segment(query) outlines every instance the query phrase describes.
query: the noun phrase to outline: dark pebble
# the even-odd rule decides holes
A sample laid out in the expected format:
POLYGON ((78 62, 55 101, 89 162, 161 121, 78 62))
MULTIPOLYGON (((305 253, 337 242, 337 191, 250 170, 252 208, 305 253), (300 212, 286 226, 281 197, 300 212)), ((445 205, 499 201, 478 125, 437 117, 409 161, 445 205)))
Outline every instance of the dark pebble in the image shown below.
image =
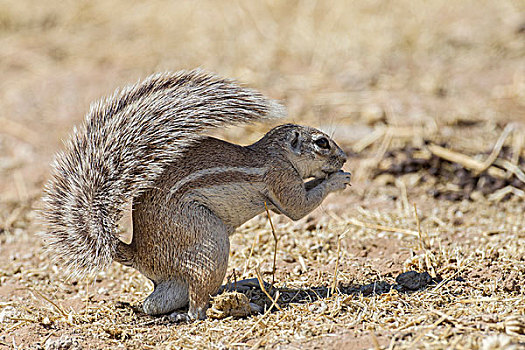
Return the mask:
POLYGON ((415 271, 409 271, 401 274, 396 277, 396 282, 401 286, 409 290, 415 291, 424 288, 430 284, 434 283, 434 281, 430 275, 427 272, 419 273, 415 271))

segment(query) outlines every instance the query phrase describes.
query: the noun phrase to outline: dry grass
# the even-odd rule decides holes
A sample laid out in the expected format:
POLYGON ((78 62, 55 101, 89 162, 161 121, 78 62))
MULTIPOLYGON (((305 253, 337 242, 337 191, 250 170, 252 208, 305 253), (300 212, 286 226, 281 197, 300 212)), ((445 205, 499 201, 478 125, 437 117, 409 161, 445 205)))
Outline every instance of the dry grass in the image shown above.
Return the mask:
MULTIPOLYGON (((513 349, 525 345, 525 222, 521 192, 508 189, 469 201, 450 202, 429 196, 433 184, 422 180, 422 173, 399 175, 392 182, 371 178, 387 152, 406 145, 421 147, 426 139, 436 146, 446 141, 445 156, 460 155, 477 171, 488 170, 507 176, 524 174, 517 159, 525 154, 525 35, 519 31, 525 20, 525 4, 521 1, 305 1, 150 1, 145 3, 124 1, 3 1, 0 5, 0 299, 0 348, 214 348, 278 348, 513 349), (210 320, 172 326, 161 320, 132 311, 151 290, 151 284, 137 272, 116 264, 92 281, 65 281, 33 235, 41 229, 34 211, 48 172, 47 165, 73 125, 80 121, 90 102, 119 86, 159 70, 174 70, 198 66, 238 79, 284 101, 293 121, 324 128, 352 155, 346 168, 354 174, 353 187, 340 195, 330 197, 320 209, 297 223, 272 215, 278 242, 275 285, 305 289, 320 287, 334 289, 380 281, 391 283, 400 272, 409 270, 426 271, 444 281, 418 292, 357 295, 339 293, 298 303, 284 303, 284 293, 273 299, 283 310, 267 310, 262 314, 239 319, 210 320), (513 149, 513 157, 503 162, 494 155, 502 145, 513 149)), ((272 277, 275 240, 265 215, 246 224, 233 236, 228 279, 256 278, 257 268, 268 283, 272 277)), ((267 127, 258 126, 219 132, 223 137, 243 143, 254 141, 267 127)))

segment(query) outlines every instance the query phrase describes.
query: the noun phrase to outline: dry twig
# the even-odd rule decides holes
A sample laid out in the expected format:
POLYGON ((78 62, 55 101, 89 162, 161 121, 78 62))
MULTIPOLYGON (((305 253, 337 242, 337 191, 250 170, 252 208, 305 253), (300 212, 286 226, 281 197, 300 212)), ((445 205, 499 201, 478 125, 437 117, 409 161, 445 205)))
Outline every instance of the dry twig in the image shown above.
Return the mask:
POLYGON ((259 283, 260 288, 263 292, 268 298, 268 299, 272 301, 272 304, 275 304, 275 307, 281 311, 282 311, 282 308, 277 304, 276 303, 276 299, 274 300, 271 296, 266 289, 264 285, 264 281, 261 275, 260 271, 258 267, 255 268, 257 278, 259 283))
POLYGON ((383 225, 378 225, 369 223, 365 223, 358 220, 354 218, 348 218, 348 223, 349 223, 356 226, 367 228, 384 231, 405 234, 418 237, 419 233, 415 231, 401 228, 385 226, 383 225))
POLYGON ((431 153, 439 157, 448 161, 457 163, 468 169, 478 172, 487 171, 489 175, 500 178, 505 178, 505 172, 502 170, 493 166, 486 168, 484 163, 466 155, 458 152, 452 151, 443 147, 433 144, 428 144, 427 147, 431 153))
POLYGON ((272 287, 275 282, 276 262, 277 247, 279 239, 278 238, 275 231, 274 227, 266 202, 264 202, 264 204, 267 214, 268 219, 270 223, 272 233, 274 240, 275 245, 274 246, 273 269, 272 267, 272 287))
POLYGON ((484 171, 490 167, 494 162, 497 158, 500 153, 504 143, 507 138, 513 130, 514 128, 513 124, 508 124, 505 128, 495 144, 491 153, 485 161, 481 163, 480 169, 475 169, 478 174, 484 171))
POLYGON ((340 259, 341 241, 346 235, 346 234, 349 230, 350 229, 346 229, 338 238, 337 245, 337 256, 334 270, 333 279, 332 285, 330 290, 329 295, 334 295, 337 284, 337 280, 339 261, 340 259))
POLYGON ((487 199, 492 202, 493 201, 500 202, 506 195, 511 194, 525 199, 525 191, 509 185, 505 187, 498 190, 490 195, 487 199))

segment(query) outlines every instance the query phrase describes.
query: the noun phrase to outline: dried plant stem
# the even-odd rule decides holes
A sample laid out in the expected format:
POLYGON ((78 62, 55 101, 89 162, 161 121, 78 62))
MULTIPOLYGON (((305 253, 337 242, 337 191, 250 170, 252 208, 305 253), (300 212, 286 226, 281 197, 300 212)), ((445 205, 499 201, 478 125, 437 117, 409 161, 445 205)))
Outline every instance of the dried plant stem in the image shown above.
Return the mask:
POLYGON ((518 166, 520 156, 525 144, 525 133, 521 130, 516 130, 513 135, 513 147, 512 145, 513 152, 511 160, 511 164, 515 165, 513 166, 518 166))
POLYGON ((275 245, 274 246, 273 269, 272 267, 272 287, 275 281, 276 263, 277 246, 279 240, 276 234, 275 229, 273 223, 271 219, 270 213, 268 209, 267 204, 265 201, 264 204, 267 214, 268 220, 269 220, 275 245))
POLYGON ((396 187, 400 190, 401 194, 401 197, 403 205, 403 209, 406 217, 410 216, 410 208, 407 189, 405 183, 400 179, 396 179, 395 182, 396 187))
POLYGON ((512 193, 514 195, 518 197, 525 198, 525 191, 509 185, 496 191, 490 195, 487 199, 492 202, 493 201, 499 202, 500 201, 507 195, 512 193))
POLYGON ((89 284, 86 280, 85 289, 86 297, 86 301, 85 305, 84 314, 86 315, 88 314, 89 306, 89 284))
POLYGON ((382 141, 373 159, 375 160, 373 162, 376 167, 383 158, 391 143, 393 138, 393 134, 391 129, 387 129, 387 130, 384 134, 383 140, 382 141))
POLYGON ((373 132, 367 135, 362 139, 356 143, 353 147, 354 152, 359 153, 374 143, 382 137, 383 137, 386 131, 385 128, 376 128, 373 132))
POLYGON ((282 309, 276 302, 277 299, 274 300, 271 296, 267 291, 264 285, 264 281, 261 275, 260 271, 258 267, 255 268, 257 278, 261 289, 266 296, 273 302, 271 303, 276 305, 274 306, 281 311, 282 311, 282 309))
MULTIPOLYGON (((432 310, 430 311, 434 313, 439 316, 440 316, 439 319, 429 326, 429 329, 433 329, 435 328, 441 323, 447 320, 452 321, 455 325, 456 321, 453 318, 446 314, 437 310, 432 310)), ((417 336, 412 342, 413 345, 417 344, 427 333, 426 329, 425 331, 421 331, 417 336)))
POLYGON ((346 231, 341 234, 338 238, 337 245, 337 254, 333 277, 333 280, 331 288, 329 292, 329 295, 333 295, 335 292, 337 284, 338 270, 339 263, 340 259, 341 241, 349 230, 348 228, 346 231))
POLYGON ((63 317, 67 318, 68 316, 68 314, 57 304, 37 290, 29 289, 30 292, 35 293, 43 299, 52 305, 63 317))
POLYGON ((356 226, 373 229, 385 231, 390 232, 394 232, 415 236, 419 236, 419 233, 415 231, 401 228, 393 227, 386 226, 362 222, 354 218, 348 218, 348 223, 349 223, 356 226))
POLYGON ((415 219, 416 219, 417 227, 421 249, 425 250, 425 261, 427 270, 429 270, 433 278, 437 276, 436 270, 430 258, 432 256, 435 262, 435 257, 430 248, 431 248, 430 241, 429 237, 427 233, 421 230, 421 226, 419 218, 417 211, 417 207, 415 203, 413 204, 415 219))
POLYGON ((42 341, 41 344, 46 344, 46 343, 50 337, 54 335, 54 332, 50 332, 42 341))
POLYGON ((242 276, 245 276, 248 268, 249 262, 253 254, 255 246, 258 241, 259 237, 259 236, 258 232, 252 244, 249 255, 245 263, 244 270, 242 276))
POLYGON ((479 169, 475 170, 479 173, 480 173, 484 171, 492 165, 497 158, 499 154, 500 153, 504 143, 507 138, 513 130, 514 129, 514 125, 512 124, 508 124, 504 129, 502 133, 495 144, 491 153, 487 159, 482 163, 481 162, 482 166, 481 169, 479 169))
POLYGON ((374 156, 366 161, 362 166, 361 170, 357 174, 354 178, 358 181, 364 178, 368 175, 369 170, 377 167, 377 166, 383 158, 393 138, 393 135, 390 129, 386 129, 386 130, 383 134, 382 132, 378 138, 383 138, 374 156))
POLYGON ((431 134, 435 132, 435 127, 430 128, 410 126, 411 127, 395 126, 389 126, 387 127, 381 126, 376 128, 370 133, 365 136, 360 140, 354 144, 352 148, 354 152, 359 153, 369 147, 383 137, 388 132, 392 138, 408 138, 412 139, 414 135, 426 135, 431 134))
POLYGON ((263 315, 263 316, 259 318, 253 326, 240 338, 231 343, 233 343, 233 344, 237 343, 246 339, 248 335, 252 333, 255 328, 268 316, 271 312, 274 306, 278 308, 279 308, 277 301, 279 297, 279 291, 277 291, 275 300, 271 298, 272 302, 272 305, 266 311, 263 315))
POLYGON ((438 157, 439 157, 448 161, 457 163, 468 169, 478 172, 478 173, 487 170, 488 174, 495 177, 501 178, 505 178, 505 172, 501 169, 491 166, 487 169, 484 163, 468 156, 445 148, 434 144, 431 144, 427 146, 430 152, 438 157))
POLYGON ((503 159, 498 159, 493 163, 507 170, 510 174, 514 174, 521 182, 525 183, 525 174, 523 170, 518 166, 514 164, 513 163, 503 159))
POLYGON ((337 279, 339 262, 341 245, 341 240, 342 239, 338 238, 337 247, 337 256, 334 271, 334 275, 332 284, 329 295, 333 295, 335 292, 336 287, 337 283, 337 279))
MULTIPOLYGON (((11 332, 20 327, 28 323, 33 323, 36 321, 34 320, 22 319, 24 320, 21 320, 17 323, 10 327, 6 329, 6 333, 7 333, 11 332)), ((15 320, 17 319, 11 318, 11 320, 15 320)))
POLYGON ((427 249, 431 248, 430 247, 430 245, 428 241, 428 235, 425 233, 424 235, 422 231, 421 232, 421 227, 420 222, 417 211, 417 207, 415 203, 413 205, 415 218, 416 220, 417 226, 417 230, 420 241, 422 248, 427 249))

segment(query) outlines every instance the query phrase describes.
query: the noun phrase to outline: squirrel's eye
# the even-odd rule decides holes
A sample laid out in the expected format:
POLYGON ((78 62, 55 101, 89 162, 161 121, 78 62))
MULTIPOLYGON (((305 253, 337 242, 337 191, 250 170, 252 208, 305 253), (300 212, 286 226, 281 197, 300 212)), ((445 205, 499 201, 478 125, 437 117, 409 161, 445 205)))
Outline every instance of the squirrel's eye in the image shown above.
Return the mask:
POLYGON ((316 140, 315 139, 315 144, 319 147, 323 149, 330 149, 329 141, 325 138, 323 137, 316 140))

